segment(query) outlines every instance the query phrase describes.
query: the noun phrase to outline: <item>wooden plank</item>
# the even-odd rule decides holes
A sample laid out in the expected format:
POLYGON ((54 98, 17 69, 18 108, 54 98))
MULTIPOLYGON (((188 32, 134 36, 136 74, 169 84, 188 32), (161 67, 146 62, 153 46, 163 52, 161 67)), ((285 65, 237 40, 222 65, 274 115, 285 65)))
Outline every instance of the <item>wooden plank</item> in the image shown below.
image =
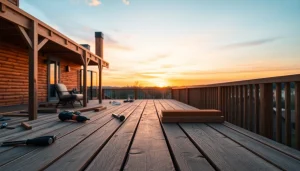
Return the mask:
POLYGON ((253 133, 244 129, 239 129, 241 128, 227 122, 225 122, 222 124, 236 131, 253 139, 257 141, 275 149, 280 152, 292 157, 298 160, 300 160, 300 151, 298 151, 292 148, 277 142, 270 139, 262 136, 255 133, 253 133))
POLYGON ((205 156, 213 163, 218 170, 280 170, 259 157, 237 144, 223 135, 219 133, 210 127, 206 125, 201 123, 197 124, 187 124, 185 123, 180 125, 188 136, 202 153, 205 156))
POLYGON ((183 116, 179 116, 177 117, 162 117, 161 120, 164 123, 195 123, 223 123, 224 121, 224 117, 222 116, 196 116, 190 117, 192 116, 187 116, 181 117, 183 116))
POLYGON ((281 143, 282 141, 282 115, 281 94, 281 87, 282 83, 276 83, 276 141, 281 143))
POLYGON ((300 165, 300 160, 298 160, 282 153, 266 145, 254 140, 251 138, 244 135, 225 126, 220 124, 210 124, 210 127, 211 126, 218 131, 228 137, 232 140, 241 145, 252 152, 261 157, 265 160, 271 163, 279 168, 283 170, 298 170, 298 169, 300 165))
POLYGON ((131 147, 128 154, 125 165, 124 170, 154 170, 152 171, 159 170, 174 170, 174 167, 172 161, 166 142, 165 138, 162 131, 158 117, 156 113, 155 108, 153 101, 148 101, 142 117, 137 131, 131 147))
POLYGON ((31 37, 29 37, 29 36, 23 27, 18 25, 19 26, 17 26, 19 31, 22 35, 22 37, 26 43, 29 48, 33 49, 33 43, 31 39, 33 38, 31 37))
POLYGON ((45 38, 38 44, 38 51, 50 40, 46 38, 45 38))
POLYGON ((259 131, 260 135, 262 135, 268 138, 272 138, 273 132, 273 97, 272 84, 270 83, 266 84, 260 84, 260 113, 259 126, 260 130, 259 131))
POLYGON ((234 107, 235 113, 235 125, 239 125, 239 117, 240 113, 238 113, 239 104, 238 101, 239 94, 238 90, 238 86, 235 86, 235 96, 234 100, 235 108, 234 107))
POLYGON ((235 114, 235 105, 234 101, 235 103, 234 98, 234 94, 235 90, 234 92, 234 86, 231 86, 231 91, 230 89, 231 93, 231 100, 230 98, 231 104, 231 122, 235 124, 235 119, 236 121, 235 114))
MULTIPOLYGON (((68 129, 63 131, 67 131, 68 133, 64 132, 62 136, 58 136, 58 139, 50 146, 46 147, 38 147, 34 151, 16 159, 0 167, 1 170, 5 170, 9 167, 9 170, 18 170, 21 168, 25 170, 39 170, 43 169, 62 156, 88 137, 99 130, 105 125, 109 123, 112 120, 116 121, 109 115, 107 115, 102 118, 91 122, 73 124, 76 126, 77 124, 83 126, 78 129, 72 130, 72 132, 68 129)), ((131 104, 130 107, 125 110, 130 110, 131 104)), ((59 131, 62 132, 62 130, 59 131)))
POLYGON ((38 52, 37 48, 38 42, 38 37, 37 30, 38 24, 35 20, 32 24, 31 29, 29 33, 29 38, 31 39, 32 45, 30 49, 29 50, 29 73, 28 71, 29 77, 29 95, 28 104, 29 120, 33 120, 37 119, 37 115, 38 97, 38 52))
POLYGON ((259 133, 259 120, 260 104, 259 89, 259 85, 257 84, 254 85, 255 90, 254 99, 254 116, 255 120, 254 118, 255 125, 254 127, 255 133, 259 133))
POLYGON ((85 108, 77 110, 77 111, 82 112, 93 111, 98 108, 102 108, 104 106, 101 105, 97 105, 99 106, 89 107, 85 108))
POLYGON ((222 116, 221 112, 220 110, 210 109, 204 110, 206 109, 198 110, 176 110, 172 109, 174 110, 163 110, 162 112, 162 116, 165 117, 171 117, 175 116, 179 117, 180 116, 222 116))
POLYGON ((296 133, 295 131, 296 139, 296 147, 299 151, 300 149, 300 82, 295 82, 295 118, 296 116, 295 121, 295 127, 296 133))
MULTIPOLYGON (((78 170, 85 169, 87 166, 88 168, 87 170, 94 170, 92 166, 96 161, 96 165, 104 160, 108 161, 103 164, 109 164, 113 165, 113 160, 115 156, 121 159, 121 165, 124 158, 118 155, 112 155, 114 149, 116 153, 120 150, 126 152, 127 146, 123 145, 124 149, 120 149, 115 147, 111 148, 110 149, 112 153, 103 153, 107 155, 102 156, 102 147, 104 151, 108 145, 109 147, 116 145, 116 143, 110 145, 111 140, 110 138, 114 139, 117 138, 120 140, 128 135, 130 143, 131 134, 125 134, 125 135, 115 134, 118 129, 124 127, 124 124, 128 125, 127 122, 128 120, 132 120, 132 115, 141 115, 146 103, 139 102, 133 105, 122 113, 128 118, 123 122, 118 121, 120 120, 114 119, 110 122, 87 138, 66 154, 54 163, 45 169, 46 170, 78 170), (102 161, 96 160, 100 155, 103 159, 102 161), (91 166, 90 164, 89 168, 88 165, 91 161, 91 166)), ((101 168, 101 170, 108 170, 98 166, 98 170, 101 168)), ((121 167, 115 166, 115 169, 120 169, 121 167)))
MULTIPOLYGON (((214 169, 188 138, 180 128, 177 124, 165 123, 162 126, 166 136, 170 151, 173 157, 173 162, 176 167, 176 170, 187 170, 185 171, 191 170, 189 171, 196 170, 214 170, 214 169)), ((175 108, 172 107, 164 101, 163 100, 157 101, 156 99, 155 104, 155 106, 159 116, 161 110, 166 109, 170 110, 175 108)))
POLYGON ((285 84, 285 144, 289 146, 291 146, 291 130, 292 132, 291 127, 291 105, 290 107, 291 101, 291 94, 290 90, 291 92, 290 83, 288 82, 286 83, 285 84))

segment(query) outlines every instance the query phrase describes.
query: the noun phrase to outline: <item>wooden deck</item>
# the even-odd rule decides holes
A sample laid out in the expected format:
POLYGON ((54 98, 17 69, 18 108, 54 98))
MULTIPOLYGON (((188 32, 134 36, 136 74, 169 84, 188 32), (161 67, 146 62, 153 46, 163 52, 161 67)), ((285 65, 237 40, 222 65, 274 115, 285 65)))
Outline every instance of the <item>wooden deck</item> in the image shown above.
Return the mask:
POLYGON ((37 136, 58 134, 58 140, 53 144, 46 147, 23 146, 19 147, 0 147, 0 170, 98 170, 156 170, 160 171, 175 170, 294 170, 300 169, 300 152, 291 148, 228 123, 221 124, 185 123, 173 124, 175 123, 161 124, 158 117, 162 109, 180 109, 189 110, 195 108, 174 100, 137 100, 133 103, 128 103, 117 106, 111 106, 106 102, 108 109, 100 112, 86 112, 82 114, 92 119, 86 123, 64 122, 59 121, 56 114, 50 114, 29 122, 33 126, 32 130, 26 131, 19 127, 13 130, 0 129, 0 142, 8 140, 18 140, 37 137, 37 136), (127 119, 122 123, 110 116, 113 113, 123 113, 127 119))

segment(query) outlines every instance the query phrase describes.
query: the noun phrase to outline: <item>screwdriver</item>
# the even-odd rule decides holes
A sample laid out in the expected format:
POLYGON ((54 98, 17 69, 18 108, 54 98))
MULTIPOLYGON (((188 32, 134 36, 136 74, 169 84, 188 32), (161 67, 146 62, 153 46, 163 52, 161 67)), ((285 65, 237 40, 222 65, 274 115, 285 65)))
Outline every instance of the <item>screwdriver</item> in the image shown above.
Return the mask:
POLYGON ((116 114, 112 114, 112 116, 120 120, 121 121, 122 121, 126 118, 125 117, 124 115, 116 114))
POLYGON ((56 138, 55 134, 50 136, 43 136, 31 139, 24 140, 18 141, 12 141, 2 142, 2 144, 0 144, 0 146, 11 146, 24 145, 28 145, 45 146, 50 145, 55 142, 56 138))

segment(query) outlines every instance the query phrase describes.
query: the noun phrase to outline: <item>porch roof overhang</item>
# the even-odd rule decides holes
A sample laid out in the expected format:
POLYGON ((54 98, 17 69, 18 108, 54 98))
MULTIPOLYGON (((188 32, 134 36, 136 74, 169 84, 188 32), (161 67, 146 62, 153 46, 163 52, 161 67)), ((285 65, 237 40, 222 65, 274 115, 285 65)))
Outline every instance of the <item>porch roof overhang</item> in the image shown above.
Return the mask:
POLYGON ((103 67, 109 67, 109 63, 101 57, 94 54, 90 51, 61 33, 51 27, 38 19, 27 13, 23 10, 9 2, 5 0, 0 0, 0 21, 2 25, 1 30, 2 34, 0 35, 3 40, 8 36, 7 41, 16 42, 20 41, 20 37, 22 33, 17 33, 21 31, 30 32, 32 22, 37 22, 37 32, 39 39, 39 41, 43 46, 39 49, 41 53, 53 55, 60 57, 60 56, 71 60, 75 62, 82 63, 83 56, 86 56, 88 65, 98 65, 99 62, 101 62, 103 67), (9 24, 9 22, 14 23, 18 25, 18 27, 14 27, 13 25, 9 24), (73 58, 77 56, 77 58, 73 58))

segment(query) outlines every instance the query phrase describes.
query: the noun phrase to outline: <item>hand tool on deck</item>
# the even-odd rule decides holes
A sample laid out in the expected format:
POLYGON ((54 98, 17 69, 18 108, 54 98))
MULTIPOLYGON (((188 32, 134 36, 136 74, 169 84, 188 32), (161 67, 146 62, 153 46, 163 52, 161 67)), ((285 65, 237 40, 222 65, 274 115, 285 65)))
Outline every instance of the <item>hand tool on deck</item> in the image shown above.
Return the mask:
POLYGON ((28 145, 45 146, 50 145, 55 142, 56 138, 55 134, 50 136, 44 136, 31 139, 24 140, 18 141, 12 141, 2 142, 0 145, 1 146, 11 146, 24 145, 28 145))
POLYGON ((125 120, 125 116, 124 115, 116 114, 112 114, 112 116, 120 120, 121 121, 125 120))
POLYGON ((5 122, 0 125, 0 129, 5 129, 3 128, 10 129, 15 129, 15 127, 10 127, 9 128, 8 123, 5 122))
POLYGON ((74 114, 73 112, 65 111, 61 112, 60 112, 58 116, 61 121, 72 120, 79 122, 85 122, 86 120, 90 120, 90 119, 84 116, 74 114))

